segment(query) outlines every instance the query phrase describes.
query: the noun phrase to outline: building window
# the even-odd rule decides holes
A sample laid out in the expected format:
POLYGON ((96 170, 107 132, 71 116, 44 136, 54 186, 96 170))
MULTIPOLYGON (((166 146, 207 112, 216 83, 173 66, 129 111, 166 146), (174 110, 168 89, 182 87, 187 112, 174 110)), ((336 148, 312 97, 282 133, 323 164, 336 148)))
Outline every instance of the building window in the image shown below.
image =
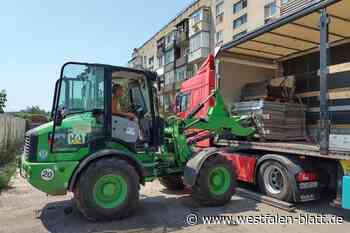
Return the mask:
POLYGON ((192 20, 193 24, 195 24, 202 20, 202 11, 200 10, 196 12, 192 15, 192 20))
POLYGON ((216 6, 216 24, 218 24, 222 22, 223 22, 224 8, 224 3, 223 1, 219 3, 216 6))
POLYGON ((223 41, 223 31, 222 30, 217 32, 216 33, 216 43, 219 43, 223 41))
POLYGON ((233 13, 235 14, 239 12, 243 9, 247 7, 247 0, 240 0, 240 1, 234 4, 233 7, 233 13))
POLYGON ((190 51, 191 53, 199 49, 200 48, 209 48, 209 32, 200 32, 193 36, 190 40, 190 51))
POLYGON ((147 65, 147 56, 144 56, 143 59, 143 64, 145 68, 147 65))
POLYGON ((164 64, 163 60, 164 62, 164 56, 159 56, 161 57, 157 57, 158 63, 158 67, 162 67, 164 64))
POLYGON ((174 62, 174 49, 171 49, 165 52, 164 61, 165 65, 170 64, 168 63, 174 62))
POLYGON ((172 71, 170 72, 168 72, 164 74, 164 81, 165 85, 168 85, 173 83, 174 81, 174 72, 172 71))
POLYGON ((277 8, 276 1, 270 3, 264 7, 265 17, 265 19, 273 17, 277 12, 277 8))
POLYGON ((149 66, 153 66, 154 62, 154 57, 153 56, 149 58, 149 66))
POLYGON ((220 3, 216 5, 216 17, 223 14, 224 12, 224 2, 220 2, 220 3))
POLYGON ((209 16, 209 10, 207 9, 201 9, 192 14, 191 19, 191 25, 194 25, 201 21, 208 22, 209 22, 210 17, 209 16))
POLYGON ((169 46, 170 45, 174 42, 175 38, 175 31, 174 31, 170 33, 166 36, 165 42, 165 46, 169 46))
POLYGON ((164 111, 166 112, 168 112, 172 109, 170 109, 172 101, 171 100, 171 96, 169 95, 164 95, 163 99, 164 107, 164 111))
POLYGON ((236 29, 238 28, 247 22, 247 14, 245 14, 235 20, 233 22, 233 28, 236 29))
POLYGON ((247 33, 246 29, 245 31, 243 31, 234 35, 233 38, 233 40, 239 39, 240 38, 246 34, 247 33))
POLYGON ((186 56, 189 52, 189 48, 185 46, 181 46, 183 47, 180 47, 180 57, 186 56))
POLYGON ((186 79, 186 66, 182 66, 184 67, 181 67, 177 69, 176 68, 175 80, 178 81, 182 81, 186 79))

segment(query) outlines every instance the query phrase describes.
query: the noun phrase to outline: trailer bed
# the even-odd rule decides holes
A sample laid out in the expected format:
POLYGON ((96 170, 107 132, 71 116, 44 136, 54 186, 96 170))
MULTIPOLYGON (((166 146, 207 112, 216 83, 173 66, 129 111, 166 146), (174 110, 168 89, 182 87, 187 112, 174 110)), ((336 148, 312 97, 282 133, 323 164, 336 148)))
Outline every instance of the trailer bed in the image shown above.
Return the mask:
POLYGON ((305 142, 264 142, 254 141, 232 140, 220 139, 213 143, 217 146, 226 147, 231 147, 237 150, 256 150, 269 152, 274 153, 285 153, 304 156, 310 156, 324 158, 329 159, 346 160, 350 160, 350 152, 336 151, 330 150, 328 154, 326 155, 321 154, 319 145, 311 143, 305 142))

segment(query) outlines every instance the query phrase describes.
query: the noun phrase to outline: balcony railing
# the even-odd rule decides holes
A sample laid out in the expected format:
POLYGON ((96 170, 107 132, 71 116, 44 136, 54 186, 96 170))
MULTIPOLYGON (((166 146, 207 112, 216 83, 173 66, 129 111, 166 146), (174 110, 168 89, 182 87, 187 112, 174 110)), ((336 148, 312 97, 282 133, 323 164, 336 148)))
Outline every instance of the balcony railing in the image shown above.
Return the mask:
POLYGON ((203 48, 205 47, 201 48, 200 48, 192 52, 188 55, 188 62, 193 62, 203 58, 206 58, 209 54, 209 48, 203 48))

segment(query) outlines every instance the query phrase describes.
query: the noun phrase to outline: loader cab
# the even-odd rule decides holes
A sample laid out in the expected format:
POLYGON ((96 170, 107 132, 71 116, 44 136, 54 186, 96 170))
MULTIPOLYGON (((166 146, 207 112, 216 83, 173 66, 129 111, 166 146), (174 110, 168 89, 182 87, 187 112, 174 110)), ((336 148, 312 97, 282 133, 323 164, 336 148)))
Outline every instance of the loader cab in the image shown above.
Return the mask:
POLYGON ((60 80, 57 80, 52 111, 53 125, 53 129, 49 139, 51 144, 51 152, 77 151, 83 148, 90 148, 91 144, 97 141, 112 141, 128 147, 134 149, 136 144, 148 147, 157 147, 162 143, 159 139, 162 132, 162 120, 159 116, 156 102, 157 94, 154 90, 153 86, 157 79, 157 75, 151 72, 146 72, 127 68, 96 64, 78 63, 67 63, 62 67, 60 80), (113 93, 112 86, 117 84, 123 87, 125 95, 120 97, 118 101, 123 111, 131 113, 137 117, 132 120, 125 117, 112 114, 112 103, 113 93))

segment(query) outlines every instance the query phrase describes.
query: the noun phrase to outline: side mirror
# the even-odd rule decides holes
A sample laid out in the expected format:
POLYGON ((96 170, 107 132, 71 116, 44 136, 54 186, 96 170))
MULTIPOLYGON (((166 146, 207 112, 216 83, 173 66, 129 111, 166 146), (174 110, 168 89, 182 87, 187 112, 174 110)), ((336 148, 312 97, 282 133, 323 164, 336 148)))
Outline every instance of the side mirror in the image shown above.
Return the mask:
POLYGON ((64 116, 64 108, 60 109, 59 108, 57 112, 57 116, 54 120, 56 121, 54 122, 56 126, 61 126, 62 124, 62 123, 64 116))

